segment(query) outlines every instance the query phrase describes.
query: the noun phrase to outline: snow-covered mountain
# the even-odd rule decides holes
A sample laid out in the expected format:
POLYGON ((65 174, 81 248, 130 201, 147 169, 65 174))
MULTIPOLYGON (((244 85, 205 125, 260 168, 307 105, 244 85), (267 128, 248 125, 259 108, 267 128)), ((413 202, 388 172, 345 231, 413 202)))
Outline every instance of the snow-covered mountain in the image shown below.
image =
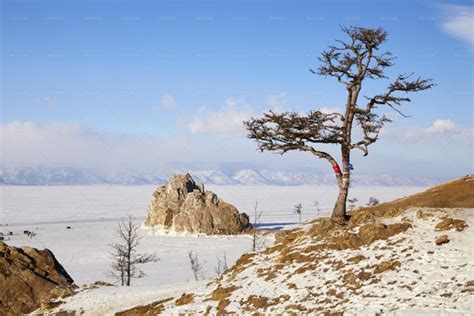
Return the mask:
MULTIPOLYGON (((95 170, 70 168, 52 168, 38 167, 36 168, 24 168, 20 169, 6 168, 0 170, 0 184, 13 185, 76 185, 109 184, 132 185, 160 184, 165 183, 167 178, 173 173, 184 173, 188 172, 197 180, 206 184, 219 185, 286 185, 290 186, 303 185, 314 185, 318 186, 335 185, 336 181, 333 174, 321 174, 313 172, 296 172, 277 170, 268 170, 240 169, 233 171, 209 170, 173 169, 163 171, 158 175, 138 174, 128 171, 111 175, 107 175, 95 170)), ((395 175, 363 175, 353 174, 353 185, 366 186, 430 186, 438 183, 444 179, 395 175)))
POLYGON ((0 170, 0 184, 13 185, 82 185, 105 184, 138 185, 160 183, 164 183, 165 180, 152 176, 142 176, 129 173, 122 173, 118 175, 110 176, 105 175, 97 171, 86 169, 37 167, 35 168, 23 168, 19 169, 13 168, 5 168, 0 170))
POLYGON ((193 177, 194 178, 204 183, 209 184, 224 185, 235 184, 235 181, 221 171, 217 170, 193 171, 188 170, 184 172, 189 172, 193 177))
POLYGON ((233 179, 240 184, 252 185, 256 185, 269 184, 269 181, 266 179, 256 171, 251 169, 243 169, 238 171, 232 176, 232 180, 233 179))

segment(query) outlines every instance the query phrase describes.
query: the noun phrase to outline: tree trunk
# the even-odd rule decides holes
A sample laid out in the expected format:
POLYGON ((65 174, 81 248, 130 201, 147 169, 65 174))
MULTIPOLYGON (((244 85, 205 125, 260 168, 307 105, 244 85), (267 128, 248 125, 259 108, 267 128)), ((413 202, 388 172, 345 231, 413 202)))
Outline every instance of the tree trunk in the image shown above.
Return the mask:
POLYGON ((350 182, 350 150, 347 146, 343 146, 342 151, 342 158, 343 162, 342 167, 342 175, 339 180, 338 178, 339 194, 335 204, 331 218, 338 220, 346 220, 346 202, 348 197, 348 193, 350 182))
POLYGON ((130 286, 131 282, 131 257, 132 247, 129 240, 127 249, 126 268, 126 286, 130 286))
POLYGON ((331 218, 334 219, 340 220, 344 220, 346 216, 346 203, 348 195, 349 184, 349 180, 348 176, 346 179, 343 175, 343 179, 341 184, 339 187, 339 194, 334 207, 331 218))

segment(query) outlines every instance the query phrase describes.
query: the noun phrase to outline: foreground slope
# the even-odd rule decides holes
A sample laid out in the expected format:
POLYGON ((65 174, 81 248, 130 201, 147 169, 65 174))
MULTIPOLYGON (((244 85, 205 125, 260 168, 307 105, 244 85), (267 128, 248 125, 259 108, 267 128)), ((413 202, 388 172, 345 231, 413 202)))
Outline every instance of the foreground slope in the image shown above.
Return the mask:
MULTIPOLYGON (((397 314, 433 313, 444 314, 468 313, 474 309, 474 252, 470 244, 474 236, 472 228, 474 224, 472 191, 474 183, 472 175, 436 187, 416 195, 372 208, 366 208, 355 211, 349 222, 341 225, 326 219, 318 220, 297 230, 278 232, 275 244, 261 252, 244 254, 223 276, 206 285, 201 284, 171 291, 158 291, 155 298, 148 296, 146 300, 130 304, 128 309, 123 306, 107 310, 111 314, 117 312, 121 315, 143 315, 192 313, 190 314, 259 313, 273 314, 278 313, 311 314, 316 313, 373 314, 393 312, 397 314)), ((94 293, 88 292, 69 299, 55 311, 77 309, 77 304, 94 293)), ((95 308, 82 305, 80 310, 93 314, 95 308)), ((121 300, 120 294, 115 293, 110 299, 121 300)))
POLYGON ((28 247, 22 247, 20 248, 9 246, 0 240, 0 315, 19 315, 33 311, 50 300, 57 297, 62 297, 72 294, 75 288, 72 279, 56 259, 52 252, 47 249, 40 250, 28 247))

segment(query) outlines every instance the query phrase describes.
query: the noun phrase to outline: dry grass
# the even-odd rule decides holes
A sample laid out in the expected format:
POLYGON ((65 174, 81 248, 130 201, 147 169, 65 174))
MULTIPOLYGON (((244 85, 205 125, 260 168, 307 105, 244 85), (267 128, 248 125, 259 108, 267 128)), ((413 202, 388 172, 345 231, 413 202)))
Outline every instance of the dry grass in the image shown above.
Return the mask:
POLYGON ((242 302, 245 305, 247 305, 246 310, 249 311, 253 311, 256 309, 265 309, 271 306, 278 304, 283 303, 289 300, 291 296, 287 295, 282 295, 278 297, 274 298, 271 299, 263 296, 251 295, 246 299, 246 300, 242 302))
POLYGON ((259 270, 258 268, 256 272, 258 277, 264 279, 265 281, 269 281, 277 277, 276 271, 278 270, 273 267, 270 268, 260 269, 259 270))
POLYGON ((374 273, 380 273, 391 270, 395 270, 401 266, 400 262, 396 260, 388 260, 380 263, 375 267, 374 273))
POLYGON ((353 212, 351 222, 358 223, 366 222, 375 217, 386 216, 395 216, 401 213, 402 211, 412 207, 450 208, 474 208, 474 175, 470 175, 462 178, 447 182, 431 188, 423 192, 400 199, 370 207, 361 208, 353 212))
POLYGON ((386 225, 378 223, 371 223, 360 227, 358 234, 344 231, 331 238, 328 238, 328 242, 324 246, 328 249, 344 250, 345 249, 356 249, 362 246, 367 246, 378 240, 385 240, 395 235, 406 231, 412 226, 408 223, 397 223, 389 225, 386 225))
POLYGON ((184 294, 179 298, 176 300, 175 305, 178 306, 189 304, 193 302, 194 300, 194 294, 192 293, 186 294, 182 293, 184 294))
POLYGON ((240 287, 235 286, 227 287, 228 288, 218 286, 213 292, 212 291, 211 298, 212 300, 219 301, 225 299, 229 296, 236 290, 240 287))
POLYGON ((221 287, 220 285, 212 292, 210 300, 218 301, 217 311, 217 315, 226 315, 225 308, 230 304, 230 300, 227 298, 236 290, 240 288, 236 286, 225 287, 221 287))
MULTIPOLYGON (((286 306, 286 310, 295 310, 301 312, 307 312, 308 310, 307 308, 300 304, 291 304, 286 306)), ((295 315, 299 315, 297 312, 295 315)))
POLYGON ((233 266, 224 273, 225 276, 229 275, 234 276, 246 269, 247 267, 253 263, 253 258, 254 258, 256 254, 254 253, 245 253, 239 258, 233 266))
POLYGON ((164 303, 165 303, 173 299, 174 298, 167 298, 151 303, 151 304, 135 307, 125 311, 119 312, 116 313, 115 316, 152 316, 157 315, 164 311, 164 303))
POLYGON ((357 264, 361 261, 367 259, 365 256, 361 255, 357 255, 357 256, 352 257, 346 260, 349 262, 355 264, 357 264))

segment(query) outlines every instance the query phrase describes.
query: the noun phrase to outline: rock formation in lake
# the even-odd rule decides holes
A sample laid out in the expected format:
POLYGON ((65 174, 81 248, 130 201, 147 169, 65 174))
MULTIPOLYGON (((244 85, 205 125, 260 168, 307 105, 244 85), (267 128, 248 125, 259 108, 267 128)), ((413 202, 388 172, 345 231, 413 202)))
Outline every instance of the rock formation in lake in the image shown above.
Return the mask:
POLYGON ((48 249, 40 250, 28 247, 23 247, 19 248, 10 246, 0 241, 0 315, 20 315, 32 312, 38 308, 43 304, 47 304, 51 299, 62 297, 72 294, 76 287, 73 283, 72 279, 48 249))
POLYGON ((148 226, 157 226, 180 232, 188 232, 212 234, 237 234, 247 230, 251 227, 247 214, 238 212, 234 206, 219 199, 216 194, 210 191, 205 191, 203 183, 195 182, 189 174, 183 175, 176 174, 171 176, 169 182, 165 185, 158 187, 153 194, 152 200, 148 209, 148 214, 145 224, 148 226))

